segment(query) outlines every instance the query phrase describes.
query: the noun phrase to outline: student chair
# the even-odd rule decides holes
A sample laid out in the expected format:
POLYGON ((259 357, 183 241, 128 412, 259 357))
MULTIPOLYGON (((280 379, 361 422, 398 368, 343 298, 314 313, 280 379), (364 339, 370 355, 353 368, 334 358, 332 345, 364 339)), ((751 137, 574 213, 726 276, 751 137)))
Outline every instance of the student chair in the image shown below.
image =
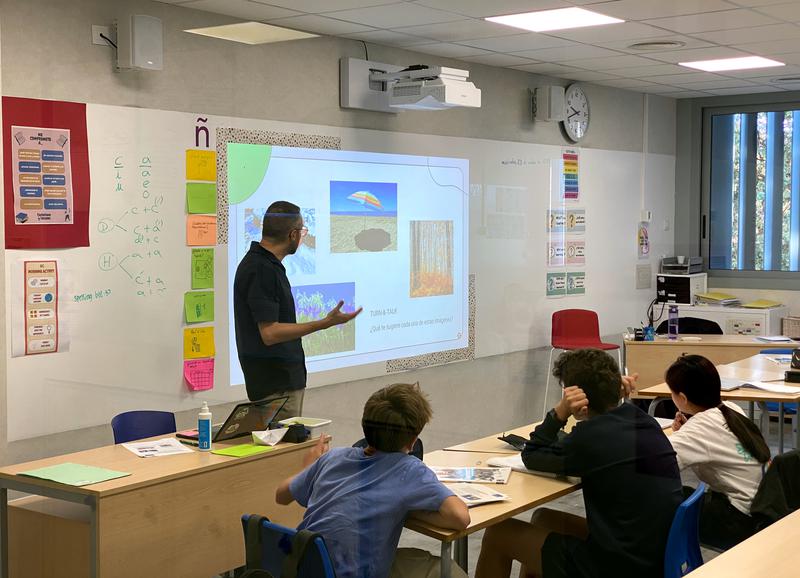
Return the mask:
POLYGON ((553 352, 558 349, 566 351, 587 348, 601 349, 606 351, 617 350, 618 362, 622 372, 621 354, 619 345, 602 342, 600 338, 598 317, 594 311, 581 309, 566 309, 552 313, 551 338, 551 349, 549 358, 547 379, 544 397, 543 414, 547 413, 547 405, 550 379, 552 370, 553 352))
POLYGON ((115 444, 123 443, 144 438, 176 432, 176 421, 173 413, 169 412, 149 410, 137 410, 122 413, 115 416, 111 422, 115 444))
POLYGON ((706 487, 705 483, 701 482, 691 496, 684 501, 677 509, 669 533, 665 552, 664 571, 664 578, 680 578, 701 566, 703 562, 699 539, 699 520, 702 501, 706 487))
MULTIPOLYGON (((760 429, 769 433, 769 416, 774 415, 779 415, 779 403, 775 402, 763 402, 759 403, 761 410, 761 418, 760 429), (764 417, 768 418, 764 422, 764 417)), ((784 415, 792 416, 792 430, 795 431, 798 426, 798 408, 797 404, 784 404, 784 415)), ((769 355, 792 355, 793 348, 772 348, 762 350, 758 353, 769 355)), ((783 427, 782 423, 779 427, 783 427)))
POLYGON ((275 577, 318 578, 336 578, 332 562, 325 541, 321 535, 306 531, 299 531, 273 523, 266 517, 255 515, 242 515, 242 521, 245 537, 247 570, 263 570, 275 577))

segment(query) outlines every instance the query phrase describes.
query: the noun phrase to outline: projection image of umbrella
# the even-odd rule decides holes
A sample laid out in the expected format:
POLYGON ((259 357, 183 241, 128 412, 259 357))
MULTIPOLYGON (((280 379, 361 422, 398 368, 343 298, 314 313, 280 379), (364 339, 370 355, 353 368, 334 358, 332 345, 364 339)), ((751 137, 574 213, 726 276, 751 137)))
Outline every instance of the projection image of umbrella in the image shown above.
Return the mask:
MULTIPOLYGON (((383 207, 379 199, 373 194, 367 191, 358 191, 346 197, 349 200, 357 203, 365 207, 379 212, 383 212, 383 207)), ((366 217, 364 223, 364 228, 366 228, 366 217)))

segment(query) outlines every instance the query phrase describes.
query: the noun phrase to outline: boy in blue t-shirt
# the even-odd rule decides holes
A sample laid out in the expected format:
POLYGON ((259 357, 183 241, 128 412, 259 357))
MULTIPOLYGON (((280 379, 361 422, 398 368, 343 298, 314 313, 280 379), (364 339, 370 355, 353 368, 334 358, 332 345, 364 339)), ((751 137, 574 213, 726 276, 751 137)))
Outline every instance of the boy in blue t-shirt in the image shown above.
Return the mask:
MULTIPOLYGON (((394 384, 375 392, 365 404, 362 425, 368 448, 337 448, 327 451, 327 440, 322 439, 306 458, 305 470, 283 482, 276 491, 276 501, 284 506, 296 501, 307 509, 299 528, 321 533, 325 538, 338 578, 384 578, 397 575, 412 576, 406 555, 395 555, 405 518, 411 513, 417 518, 441 527, 460 530, 468 526, 470 518, 466 505, 441 483, 425 464, 408 453, 432 415, 430 404, 417 384, 394 384)), ((437 567, 438 559, 433 557, 421 566, 437 567)), ((453 576, 465 576, 454 564, 453 576)))

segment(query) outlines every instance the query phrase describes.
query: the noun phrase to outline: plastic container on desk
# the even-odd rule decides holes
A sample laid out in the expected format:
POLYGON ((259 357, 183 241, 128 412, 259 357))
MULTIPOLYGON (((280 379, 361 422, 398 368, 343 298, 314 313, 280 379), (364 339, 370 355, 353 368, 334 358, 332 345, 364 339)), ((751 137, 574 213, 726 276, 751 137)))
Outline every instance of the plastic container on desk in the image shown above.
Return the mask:
POLYGON ((320 435, 324 434, 328 434, 328 427, 333 421, 329 419, 317 418, 302 416, 292 417, 281 420, 277 423, 288 427, 290 425, 299 424, 303 425, 310 430, 310 434, 313 439, 320 435))

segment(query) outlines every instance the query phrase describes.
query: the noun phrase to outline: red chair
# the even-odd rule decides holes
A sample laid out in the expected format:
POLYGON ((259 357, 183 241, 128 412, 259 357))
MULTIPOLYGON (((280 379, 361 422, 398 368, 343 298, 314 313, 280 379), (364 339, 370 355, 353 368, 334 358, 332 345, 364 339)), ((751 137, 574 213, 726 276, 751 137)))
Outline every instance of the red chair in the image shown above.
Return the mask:
POLYGON ((601 342, 600 338, 598 317, 594 311, 581 309, 568 309, 554 312, 552 316, 551 345, 548 374, 544 399, 544 414, 547 410, 547 401, 552 365, 553 352, 557 349, 566 351, 587 348, 593 348, 608 351, 617 349, 618 363, 622 372, 620 347, 615 344, 601 342))

